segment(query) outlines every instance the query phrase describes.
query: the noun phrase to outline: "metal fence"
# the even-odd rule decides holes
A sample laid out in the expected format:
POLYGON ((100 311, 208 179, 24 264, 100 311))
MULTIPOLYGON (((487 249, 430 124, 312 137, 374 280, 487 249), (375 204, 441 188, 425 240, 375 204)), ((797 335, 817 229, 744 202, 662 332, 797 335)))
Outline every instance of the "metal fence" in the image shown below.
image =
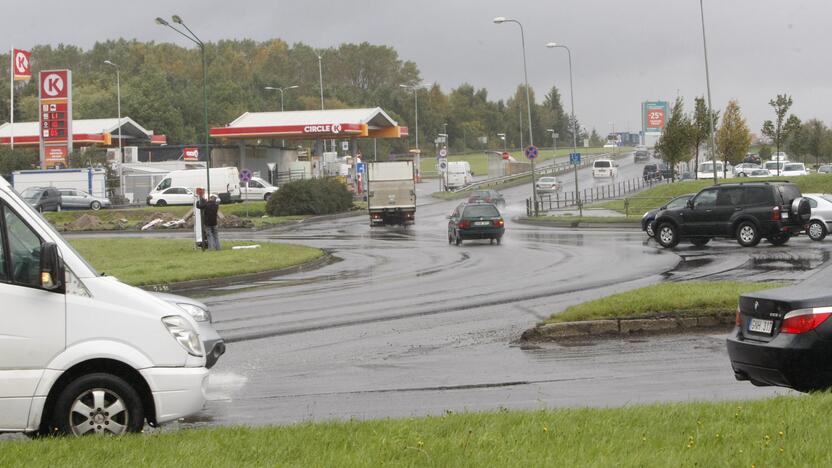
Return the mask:
POLYGON ((530 216, 565 208, 576 207, 580 205, 619 198, 623 195, 643 190, 661 184, 670 182, 670 179, 658 180, 645 180, 641 178, 634 178, 613 183, 585 188, 579 192, 573 191, 539 195, 537 201, 533 204, 531 198, 526 199, 527 216, 530 216))

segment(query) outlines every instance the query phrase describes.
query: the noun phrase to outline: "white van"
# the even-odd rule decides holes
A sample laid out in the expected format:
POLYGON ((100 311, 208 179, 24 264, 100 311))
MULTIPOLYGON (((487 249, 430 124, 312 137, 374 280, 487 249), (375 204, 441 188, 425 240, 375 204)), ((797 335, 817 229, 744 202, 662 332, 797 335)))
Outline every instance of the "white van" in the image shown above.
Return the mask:
POLYGON ((473 176, 471 172, 471 168, 469 162, 465 161, 454 161, 448 162, 446 186, 450 189, 457 189, 469 184, 473 181, 473 176))
POLYGON ((0 297, 4 303, 0 307, 0 432, 84 434, 139 432, 148 423, 153 426, 199 412, 203 406, 208 375, 204 348, 194 318, 183 309, 151 294, 97 273, 44 219, 22 200, 4 179, 0 178, 0 297))
MULTIPOLYGON (((714 175, 714 161, 704 161, 699 163, 697 175, 697 179, 713 179, 714 175)), ((724 161, 716 161, 717 178, 724 178, 724 161)), ((733 175, 732 168, 727 171, 733 175)))
MULTIPOLYGON (((216 194, 224 204, 241 200, 239 170, 235 167, 210 168, 210 180, 211 194, 216 194)), ((163 178, 151 192, 148 199, 171 187, 184 187, 196 193, 196 188, 206 188, 207 184, 206 172, 205 168, 173 171, 163 178)))
POLYGON ((617 176, 618 169, 616 164, 612 160, 608 159, 598 159, 593 162, 592 174, 594 178, 613 178, 617 176))
POLYGON ((774 160, 770 161, 766 161, 763 166, 764 169, 768 170, 770 175, 774 176, 783 175, 782 173, 786 165, 790 161, 781 161, 774 160))

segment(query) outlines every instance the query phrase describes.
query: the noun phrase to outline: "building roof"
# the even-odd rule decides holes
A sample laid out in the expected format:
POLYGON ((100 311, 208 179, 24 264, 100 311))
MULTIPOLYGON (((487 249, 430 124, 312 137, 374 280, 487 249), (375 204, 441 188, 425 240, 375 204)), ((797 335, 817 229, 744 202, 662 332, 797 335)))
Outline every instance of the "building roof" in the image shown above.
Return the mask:
POLYGON ((397 138, 407 135, 407 127, 402 127, 379 107, 373 108, 318 110, 279 112, 246 112, 226 126, 212 128, 210 132, 212 137, 231 139, 262 139, 275 138, 298 139, 329 138, 397 138))
MULTIPOLYGON (((107 140, 112 140, 113 144, 117 145, 119 118, 106 118, 104 119, 80 119, 72 121, 73 143, 84 144, 107 144, 107 140), (110 135, 109 139, 104 137, 110 135)), ((39 122, 16 122, 12 124, 7 122, 0 125, 0 144, 10 144, 12 133, 16 144, 25 145, 39 144, 39 137, 38 132, 39 122)), ((160 142, 163 135, 154 135, 154 132, 146 129, 129 117, 121 117, 122 125, 122 133, 125 140, 130 139, 146 140, 153 143, 160 142)))

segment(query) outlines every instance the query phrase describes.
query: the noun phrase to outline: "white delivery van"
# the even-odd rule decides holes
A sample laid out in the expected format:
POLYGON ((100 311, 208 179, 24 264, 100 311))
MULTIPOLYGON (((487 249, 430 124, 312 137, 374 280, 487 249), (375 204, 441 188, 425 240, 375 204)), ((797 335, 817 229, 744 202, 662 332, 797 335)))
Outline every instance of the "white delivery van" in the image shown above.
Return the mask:
MULTIPOLYGON (((223 204, 241 200, 239 170, 235 167, 210 168, 210 192, 217 195, 223 204)), ((196 188, 207 188, 206 169, 190 169, 173 171, 163 178, 151 192, 149 197, 159 193, 171 187, 184 187, 196 193, 196 188)))
MULTIPOLYGON (((704 161, 699 163, 698 170, 696 177, 698 179, 713 179, 714 175, 714 161, 704 161)), ((716 166, 717 178, 723 178, 725 174, 723 161, 716 161, 716 166)), ((731 173, 730 168, 726 172, 731 173)))
POLYGON ((598 159, 593 162, 592 172, 593 178, 615 178, 618 173, 618 168, 614 161, 610 159, 598 159))
POLYGON ((0 297, 4 303, 0 307, 0 432, 84 434, 139 432, 146 422, 153 426, 198 412, 203 408, 208 373, 204 349, 194 318, 183 309, 151 294, 97 273, 42 217, 23 201, 5 180, 0 177, 0 297))
POLYGON ((469 162, 465 161, 453 161, 447 163, 447 177, 446 184, 447 188, 452 190, 455 189, 460 188, 471 183, 473 179, 469 162))

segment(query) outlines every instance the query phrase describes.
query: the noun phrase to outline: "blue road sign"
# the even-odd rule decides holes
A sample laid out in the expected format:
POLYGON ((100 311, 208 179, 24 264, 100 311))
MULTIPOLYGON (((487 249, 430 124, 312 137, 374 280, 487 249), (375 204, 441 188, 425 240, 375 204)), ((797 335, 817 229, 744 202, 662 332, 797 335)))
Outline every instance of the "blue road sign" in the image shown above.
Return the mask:
POLYGON ((358 173, 364 173, 365 171, 365 163, 357 163, 356 165, 356 169, 358 173))
POLYGON ((579 153, 570 153, 570 163, 574 165, 579 165, 581 162, 581 154, 579 153))
POLYGON ((243 169, 239 174, 240 180, 243 182, 249 182, 251 179, 253 175, 251 171, 247 169, 243 169))
POLYGON ((539 152, 537 147, 536 147, 532 145, 528 147, 527 147, 524 152, 526 157, 530 160, 535 159, 538 155, 539 152))

